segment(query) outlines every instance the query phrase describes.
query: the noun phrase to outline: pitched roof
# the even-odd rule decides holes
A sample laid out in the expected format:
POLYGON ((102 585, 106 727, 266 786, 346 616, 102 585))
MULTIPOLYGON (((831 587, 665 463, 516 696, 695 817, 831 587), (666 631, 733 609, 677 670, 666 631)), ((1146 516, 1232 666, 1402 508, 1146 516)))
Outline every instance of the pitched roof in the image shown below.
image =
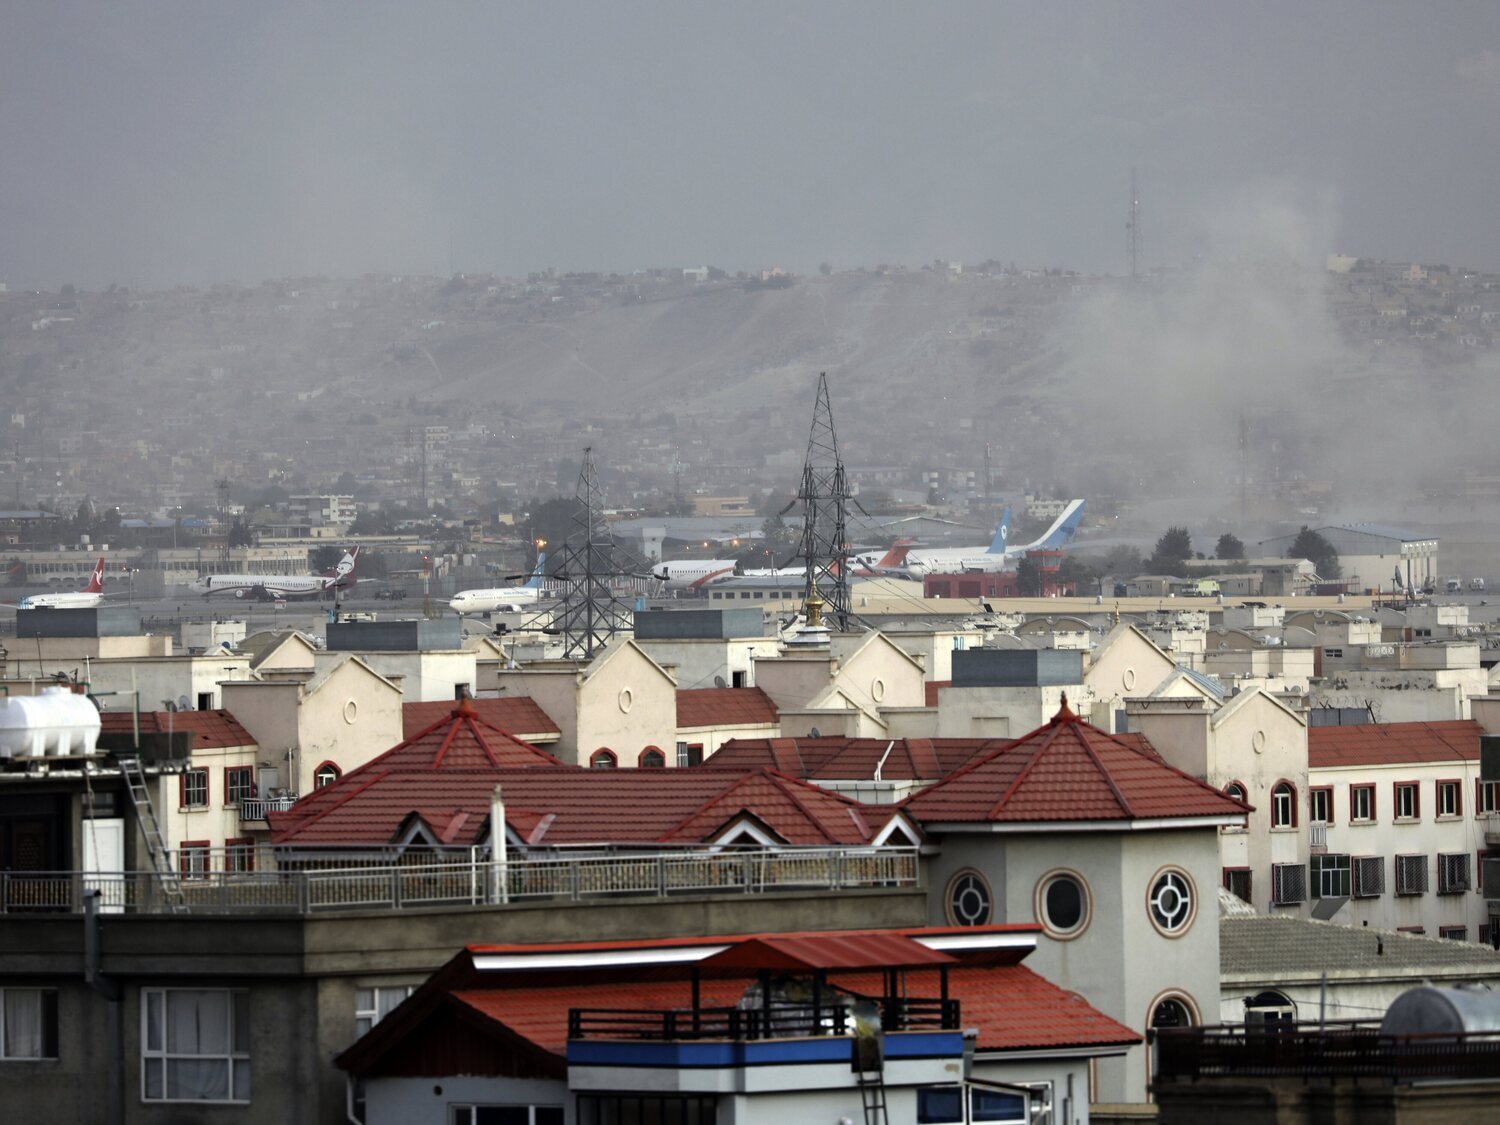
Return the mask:
POLYGON ((986 752, 946 778, 901 803, 919 822, 1013 823, 1103 821, 1240 815, 1249 808, 1151 755, 1082 721, 1065 703, 1050 723, 1015 741, 986 752))
MULTIPOLYGON (((226 709, 199 711, 153 711, 139 713, 139 728, 142 733, 190 732, 192 736, 191 749, 252 747, 257 745, 255 738, 226 709)), ((100 714, 102 732, 132 733, 135 720, 131 711, 111 711, 100 714)))
MULTIPOLYGON (((531 697, 487 697, 471 699, 469 703, 472 713, 489 726, 516 736, 556 735, 560 733, 558 726, 531 697)), ((410 738, 452 715, 455 703, 445 700, 404 702, 402 706, 403 737, 410 738)))
POLYGON ((779 714, 775 705, 759 687, 737 688, 679 689, 676 694, 676 724, 679 729, 699 727, 717 727, 743 725, 776 725, 779 721, 779 714))
POLYGON ((1313 726, 1308 729, 1308 766, 1315 768, 1334 768, 1342 766, 1399 764, 1464 760, 1476 760, 1479 755, 1479 740, 1483 732, 1478 723, 1470 720, 1349 725, 1345 726, 1313 726))
POLYGON ((860 738, 829 736, 816 738, 734 739, 725 742, 711 757, 708 764, 716 768, 772 768, 806 779, 829 780, 863 780, 873 778, 878 765, 883 781, 934 780, 945 777, 981 754, 1006 744, 1006 739, 960 739, 860 738))
POLYGON ((1332 975, 1348 974, 1363 977, 1373 972, 1454 974, 1471 973, 1500 978, 1500 953, 1487 946, 1443 938, 1367 929, 1284 914, 1264 915, 1253 913, 1219 917, 1221 975, 1257 978, 1305 975, 1313 979, 1326 970, 1332 975))

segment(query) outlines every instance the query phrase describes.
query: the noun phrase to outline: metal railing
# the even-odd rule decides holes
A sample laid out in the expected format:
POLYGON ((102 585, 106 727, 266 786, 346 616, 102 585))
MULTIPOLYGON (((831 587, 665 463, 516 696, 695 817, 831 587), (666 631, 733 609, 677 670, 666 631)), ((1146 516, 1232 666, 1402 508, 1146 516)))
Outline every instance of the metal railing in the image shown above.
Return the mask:
POLYGON ((266 821, 268 812, 281 812, 289 810, 299 798, 294 796, 242 799, 239 803, 239 820, 244 821, 266 821))
MULTIPOLYGON (((706 894, 771 894, 788 891, 919 887, 920 869, 915 847, 876 848, 828 848, 587 856, 492 863, 486 859, 321 868, 230 870, 190 869, 170 877, 172 896, 190 912, 223 913, 252 912, 304 914, 340 910, 396 910, 438 906, 492 906, 527 902, 643 898, 706 894)), ((105 912, 156 913, 169 909, 161 874, 149 870, 118 873, 50 872, 0 872, 0 912, 82 912, 85 891, 96 891, 105 912)))
POLYGON ((1326 848, 1327 842, 1327 824, 1322 822, 1310 822, 1309 827, 1309 845, 1313 848, 1326 848))
POLYGON ((1402 1082, 1429 1078, 1500 1079, 1500 1031, 1399 1035, 1382 1034, 1378 1027, 1330 1024, 1321 1030, 1314 1024, 1157 1030, 1150 1033, 1155 1045, 1157 1080, 1194 1080, 1221 1077, 1371 1078, 1402 1082))
MULTIPOLYGON (((789 1004, 776 1002, 768 1013, 764 1008, 632 1009, 570 1009, 568 1037, 572 1040, 587 1039, 650 1041, 697 1039, 753 1040, 757 1039, 849 1035, 854 1031, 854 1018, 847 1004, 789 1004)), ((955 1030, 961 1026, 959 1000, 948 998, 888 998, 880 1003, 881 1028, 886 1031, 955 1030)))

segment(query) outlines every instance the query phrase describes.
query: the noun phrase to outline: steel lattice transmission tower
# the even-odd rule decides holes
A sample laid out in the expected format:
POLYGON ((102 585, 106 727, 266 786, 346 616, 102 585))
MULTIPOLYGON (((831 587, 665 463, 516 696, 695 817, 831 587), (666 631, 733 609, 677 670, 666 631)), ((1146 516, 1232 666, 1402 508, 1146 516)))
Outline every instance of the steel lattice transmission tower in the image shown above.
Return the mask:
POLYGON ((639 587, 643 567, 614 543, 604 517, 604 501, 590 447, 586 447, 575 496, 576 506, 572 528, 563 551, 563 564, 557 575, 559 603, 552 617, 564 640, 563 658, 589 660, 617 634, 632 629, 632 605, 619 591, 626 586, 639 587))
POLYGON ((821 372, 802 478, 797 498, 802 510, 803 522, 800 555, 805 566, 804 600, 809 600, 816 586, 826 605, 825 613, 840 632, 848 629, 850 602, 847 568, 847 508, 850 497, 844 466, 840 458, 825 373, 821 372))

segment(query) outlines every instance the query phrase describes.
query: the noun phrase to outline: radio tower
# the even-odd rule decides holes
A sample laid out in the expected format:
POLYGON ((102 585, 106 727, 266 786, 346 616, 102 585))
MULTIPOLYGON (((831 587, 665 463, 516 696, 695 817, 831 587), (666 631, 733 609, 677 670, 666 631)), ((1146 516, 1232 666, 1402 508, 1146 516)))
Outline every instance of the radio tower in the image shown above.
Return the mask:
POLYGON ((558 574, 560 603, 555 609, 553 619, 563 638, 563 659, 589 660, 618 633, 631 631, 632 606, 615 591, 622 582, 639 579, 638 568, 614 543, 604 517, 604 503, 590 447, 586 447, 575 497, 577 506, 571 531, 563 552, 563 565, 558 574))
POLYGON ((228 493, 231 483, 226 477, 214 481, 217 494, 219 527, 221 540, 220 549, 220 560, 221 572, 227 573, 229 569, 230 547, 230 530, 228 520, 228 493))
POLYGON ((1133 280, 1138 279, 1142 252, 1136 171, 1134 166, 1131 170, 1130 203, 1126 226, 1127 232, 1127 247, 1130 275, 1133 280))
POLYGON ((839 455, 825 371, 820 374, 816 401, 801 484, 798 493, 803 515, 803 527, 800 553, 805 566, 804 599, 810 602, 815 588, 824 600, 827 615, 833 619, 839 632, 847 630, 850 608, 847 563, 848 546, 846 529, 847 505, 850 496, 844 467, 839 455))

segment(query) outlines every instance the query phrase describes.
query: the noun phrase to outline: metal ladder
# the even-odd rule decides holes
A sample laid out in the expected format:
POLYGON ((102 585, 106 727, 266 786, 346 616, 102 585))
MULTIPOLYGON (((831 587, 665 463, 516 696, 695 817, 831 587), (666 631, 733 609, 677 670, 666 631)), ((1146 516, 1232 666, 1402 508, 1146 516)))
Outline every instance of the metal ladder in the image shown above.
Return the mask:
POLYGON ((170 910, 174 913, 184 912, 187 908, 179 874, 173 867, 154 809, 147 780, 139 756, 134 754, 118 754, 117 759, 145 839, 152 866, 158 877, 158 883, 170 910))
POLYGON ((886 1092, 883 1080, 883 1071, 866 1072, 862 1070, 856 1072, 857 1081, 861 1092, 865 1125, 889 1125, 889 1120, 886 1102, 886 1092))

